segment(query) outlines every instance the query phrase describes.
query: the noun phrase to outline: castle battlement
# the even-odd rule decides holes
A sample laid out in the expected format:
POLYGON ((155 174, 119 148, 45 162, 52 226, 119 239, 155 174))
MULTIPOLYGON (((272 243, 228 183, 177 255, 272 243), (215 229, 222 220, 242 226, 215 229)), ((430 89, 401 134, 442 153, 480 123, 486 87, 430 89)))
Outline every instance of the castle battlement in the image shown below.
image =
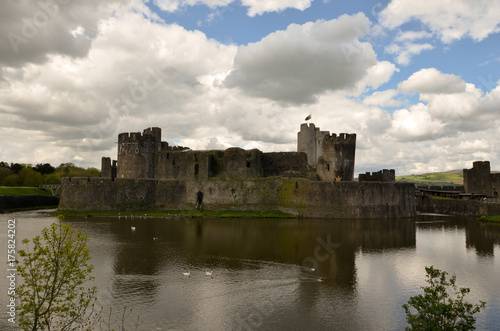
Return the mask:
POLYGON ((367 172, 364 174, 359 174, 359 182, 371 181, 390 182, 395 182, 395 170, 393 169, 384 169, 377 172, 367 172))
POLYGON ((342 133, 338 134, 332 133, 331 135, 325 136, 325 140, 327 139, 332 142, 335 143, 355 143, 356 141, 356 134, 354 133, 349 134, 345 133, 342 133))
POLYGON ((490 165, 490 161, 474 161, 473 164, 473 168, 469 169, 463 169, 463 174, 464 188, 466 193, 482 194, 496 198, 498 198, 498 193, 500 190, 500 175, 491 173, 490 165))
POLYGON ((116 162, 108 158, 103 158, 101 164, 103 177, 108 177, 121 179, 148 178, 161 179, 202 180, 218 177, 250 178, 287 175, 302 176, 310 169, 316 169, 320 180, 332 181, 340 178, 344 181, 352 181, 354 173, 354 162, 356 139, 356 134, 343 133, 330 135, 330 131, 322 131, 312 123, 303 123, 298 134, 298 145, 297 152, 289 152, 266 154, 259 151, 247 151, 236 148, 230 148, 225 151, 191 151, 189 147, 175 146, 170 146, 167 142, 161 141, 161 129, 156 127, 149 127, 142 132, 130 132, 120 133, 118 137, 118 157, 116 162), (322 160, 321 169, 317 167, 320 158, 322 160))
POLYGON ((154 141, 154 136, 150 134, 143 134, 139 132, 127 132, 125 133, 120 133, 118 136, 118 143, 136 143, 140 141, 154 141))

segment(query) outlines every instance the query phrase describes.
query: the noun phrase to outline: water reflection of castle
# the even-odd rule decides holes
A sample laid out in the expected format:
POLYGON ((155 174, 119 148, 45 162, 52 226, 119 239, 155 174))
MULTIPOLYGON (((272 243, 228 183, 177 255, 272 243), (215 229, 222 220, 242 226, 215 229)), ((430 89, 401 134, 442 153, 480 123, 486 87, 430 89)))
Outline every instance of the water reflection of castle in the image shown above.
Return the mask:
POLYGON ((355 255, 359 252, 373 252, 413 248, 416 244, 415 224, 412 220, 368 221, 305 222, 296 220, 252 220, 198 219, 187 222, 183 220, 149 220, 145 222, 135 222, 135 230, 132 235, 130 228, 131 221, 114 223, 113 230, 121 242, 129 242, 117 252, 114 268, 116 274, 136 274, 153 275, 158 273, 165 264, 176 263, 180 260, 187 259, 189 264, 194 263, 206 264, 206 268, 243 269, 251 260, 254 266, 263 261, 272 261, 293 267, 315 268, 319 274, 326 275, 327 282, 351 289, 356 283, 355 255), (183 246, 174 250, 157 250, 161 246, 171 246, 174 242, 183 246), (158 237, 157 241, 151 238, 158 237))

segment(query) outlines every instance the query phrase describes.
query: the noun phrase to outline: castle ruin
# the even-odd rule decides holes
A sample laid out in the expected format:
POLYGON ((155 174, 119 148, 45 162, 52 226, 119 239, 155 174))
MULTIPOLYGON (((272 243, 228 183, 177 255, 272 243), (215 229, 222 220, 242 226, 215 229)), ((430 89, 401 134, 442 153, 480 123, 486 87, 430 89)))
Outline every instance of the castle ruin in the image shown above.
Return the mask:
POLYGON ((268 153, 255 149, 229 148, 225 150, 192 150, 186 147, 172 146, 161 140, 161 129, 155 127, 146 129, 142 132, 122 133, 118 135, 118 156, 116 161, 103 156, 101 178, 63 178, 59 208, 73 210, 186 210, 201 207, 212 210, 242 210, 265 211, 278 210, 292 215, 313 218, 380 218, 407 217, 415 215, 414 184, 374 181, 378 176, 372 174, 367 182, 353 182, 355 164, 356 134, 331 134, 327 131, 321 131, 312 124, 301 124, 296 152, 276 152, 268 153))
POLYGON ((298 152, 279 152, 265 153, 256 149, 250 150, 244 150, 240 148, 230 148, 226 150, 194 151, 186 147, 171 146, 166 142, 161 141, 161 129, 156 127, 146 129, 142 132, 122 133, 118 135, 118 155, 116 162, 107 157, 102 157, 102 177, 135 179, 142 178, 158 179, 199 180, 206 180, 210 178, 237 178, 244 179, 275 176, 292 177, 304 177, 326 181, 352 181, 354 177, 354 165, 356 142, 356 134, 334 134, 330 135, 328 131, 321 131, 312 124, 303 124, 299 133, 298 152), (316 169, 317 178, 313 177, 316 169))
POLYGON ((473 193, 477 195, 485 195, 489 197, 498 198, 498 193, 500 189, 500 173, 491 173, 490 165, 490 161, 474 161, 472 169, 463 169, 463 177, 464 187, 465 193, 473 193))

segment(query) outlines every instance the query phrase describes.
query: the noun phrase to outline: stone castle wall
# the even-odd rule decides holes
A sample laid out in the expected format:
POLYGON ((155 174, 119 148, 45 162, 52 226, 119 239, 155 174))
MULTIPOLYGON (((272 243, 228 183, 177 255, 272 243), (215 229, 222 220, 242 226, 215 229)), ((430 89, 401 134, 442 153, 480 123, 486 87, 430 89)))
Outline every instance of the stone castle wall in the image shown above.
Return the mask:
POLYGON ((384 169, 377 172, 372 172, 374 173, 367 172, 364 174, 359 174, 359 182, 370 181, 391 182, 395 182, 395 170, 393 169, 384 169))
POLYGON ((347 181, 352 181, 354 177, 356 139, 356 134, 352 134, 340 133, 338 136, 335 134, 323 136, 322 154, 319 158, 316 170, 319 178, 324 181, 334 181, 338 180, 347 181))
POLYGON ((472 169, 463 169, 464 190, 467 193, 483 194, 488 196, 497 198, 500 191, 500 174, 491 174, 490 161, 474 161, 472 169))
POLYGON ((473 216, 488 215, 500 215, 500 204, 496 203, 487 203, 476 200, 448 200, 434 199, 426 195, 416 198, 416 207, 419 212, 428 213, 433 213, 449 215, 473 216))
POLYGON ((142 134, 138 132, 134 132, 132 133, 121 133, 118 137, 118 153, 117 176, 119 178, 154 178, 155 155, 157 149, 155 136, 150 134, 142 134))
POLYGON ((390 218, 415 216, 414 184, 389 183, 323 182, 297 178, 268 177, 251 180, 212 179, 204 181, 190 181, 143 179, 118 179, 113 180, 106 178, 63 178, 60 209, 83 210, 181 210, 194 208, 196 192, 201 191, 204 196, 203 201, 204 209, 213 210, 278 210, 292 214, 310 218, 376 218, 383 217, 390 218))

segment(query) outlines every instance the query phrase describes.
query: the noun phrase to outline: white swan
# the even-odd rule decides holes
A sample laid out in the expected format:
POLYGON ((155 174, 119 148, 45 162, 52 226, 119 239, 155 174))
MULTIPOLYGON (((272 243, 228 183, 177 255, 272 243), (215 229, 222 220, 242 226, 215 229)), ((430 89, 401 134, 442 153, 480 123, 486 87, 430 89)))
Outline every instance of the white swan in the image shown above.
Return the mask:
POLYGON ((131 230, 134 231, 135 231, 136 227, 135 229, 135 226, 131 226, 131 230))
POLYGON ((188 276, 189 278, 190 274, 190 270, 189 272, 183 272, 184 277, 185 276, 188 276))
POLYGON ((208 276, 212 277, 213 276, 213 272, 211 271, 206 271, 206 276, 208 276))

